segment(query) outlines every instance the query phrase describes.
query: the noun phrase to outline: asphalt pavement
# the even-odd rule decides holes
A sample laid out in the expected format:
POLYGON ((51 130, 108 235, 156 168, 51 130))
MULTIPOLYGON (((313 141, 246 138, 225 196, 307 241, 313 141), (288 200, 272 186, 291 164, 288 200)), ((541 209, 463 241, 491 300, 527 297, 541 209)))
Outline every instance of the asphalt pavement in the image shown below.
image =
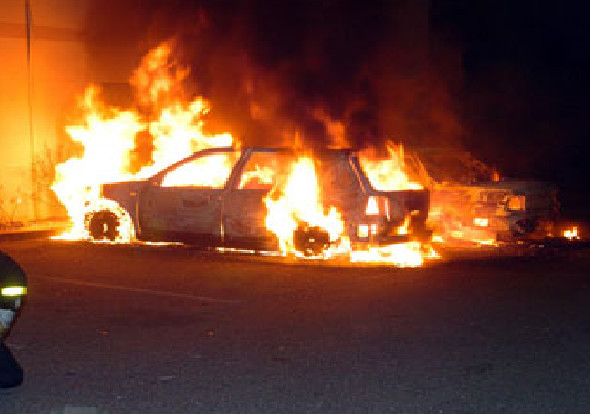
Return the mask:
POLYGON ((483 254, 464 254, 417 269, 294 262, 275 258, 217 253, 176 246, 119 246, 39 240, 0 241, 0 248, 18 261, 30 277, 29 299, 7 343, 25 368, 25 382, 20 389, 0 391, 0 413, 64 413, 68 414, 143 413, 590 413, 590 265, 588 249, 487 256, 483 254))

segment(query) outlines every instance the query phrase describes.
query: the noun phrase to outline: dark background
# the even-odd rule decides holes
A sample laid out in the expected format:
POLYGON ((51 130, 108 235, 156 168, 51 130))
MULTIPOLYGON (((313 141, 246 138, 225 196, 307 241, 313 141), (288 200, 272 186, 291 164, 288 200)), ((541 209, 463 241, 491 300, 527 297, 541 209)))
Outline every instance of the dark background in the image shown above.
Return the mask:
POLYGON ((466 146, 481 157, 498 165, 509 174, 533 177, 559 183, 564 216, 589 219, 588 151, 589 147, 590 125, 588 120, 590 81, 588 75, 590 67, 590 27, 588 23, 588 8, 584 2, 433 1, 433 24, 449 28, 461 46, 464 78, 462 89, 457 101, 462 124, 465 129, 464 141, 466 146))
POLYGON ((586 153, 589 133, 588 110, 590 35, 586 8, 582 2, 431 0, 311 1, 230 0, 210 1, 97 1, 89 16, 89 45, 95 59, 101 59, 110 47, 126 47, 139 57, 162 40, 173 38, 181 61, 191 67, 191 90, 212 99, 211 129, 231 132, 248 144, 280 144, 280 137, 297 132, 309 145, 323 145, 334 141, 326 127, 328 120, 344 123, 349 146, 383 145, 387 138, 422 147, 456 146, 466 148, 485 161, 498 167, 505 176, 541 179, 559 184, 565 217, 589 219, 586 153))

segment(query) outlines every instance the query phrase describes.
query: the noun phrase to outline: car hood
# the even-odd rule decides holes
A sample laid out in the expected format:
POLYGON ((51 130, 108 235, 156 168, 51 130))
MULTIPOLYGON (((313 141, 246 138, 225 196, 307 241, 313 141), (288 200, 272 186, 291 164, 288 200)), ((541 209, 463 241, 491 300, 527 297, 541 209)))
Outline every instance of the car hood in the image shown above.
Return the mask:
POLYGON ((514 194, 530 195, 535 194, 556 194, 558 189, 556 185, 545 181, 523 180, 518 180, 506 179, 501 181, 482 181, 474 183, 457 184, 453 183, 446 183, 442 185, 444 187, 458 185, 467 188, 487 190, 502 190, 510 192, 514 194))
POLYGON ((548 194, 557 193, 557 186, 548 182, 530 180, 506 179, 501 181, 495 181, 481 182, 466 184, 461 184, 466 187, 495 190, 507 190, 515 194, 529 195, 536 194, 548 194))

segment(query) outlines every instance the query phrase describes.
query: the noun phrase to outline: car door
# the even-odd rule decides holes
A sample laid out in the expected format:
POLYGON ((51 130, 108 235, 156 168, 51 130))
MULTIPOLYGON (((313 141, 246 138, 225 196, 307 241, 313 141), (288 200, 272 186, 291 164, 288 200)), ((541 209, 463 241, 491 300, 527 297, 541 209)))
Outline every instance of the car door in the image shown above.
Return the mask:
POLYGON ((231 149, 219 149, 202 151, 155 176, 150 183, 138 196, 138 218, 142 237, 150 240, 177 241, 188 242, 192 244, 217 245, 221 243, 222 235, 221 224, 222 200, 225 187, 239 154, 231 149))
POLYGON ((266 228, 265 221, 267 214, 267 208, 264 200, 275 187, 278 179, 285 178, 286 172, 293 159, 292 153, 286 151, 271 149, 251 149, 243 164, 240 172, 224 196, 223 219, 224 239, 226 245, 271 249, 276 248, 276 239, 273 233, 266 228))

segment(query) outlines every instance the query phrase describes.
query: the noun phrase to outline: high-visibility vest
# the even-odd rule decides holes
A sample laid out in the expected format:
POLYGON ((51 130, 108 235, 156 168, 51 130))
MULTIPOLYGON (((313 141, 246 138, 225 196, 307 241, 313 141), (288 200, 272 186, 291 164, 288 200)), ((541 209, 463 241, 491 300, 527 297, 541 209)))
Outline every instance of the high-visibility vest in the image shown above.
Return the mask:
POLYGON ((14 317, 23 305, 23 301, 27 293, 27 279, 25 273, 22 269, 14 260, 4 253, 0 252, 0 314, 0 341, 6 335, 14 321, 14 317))

